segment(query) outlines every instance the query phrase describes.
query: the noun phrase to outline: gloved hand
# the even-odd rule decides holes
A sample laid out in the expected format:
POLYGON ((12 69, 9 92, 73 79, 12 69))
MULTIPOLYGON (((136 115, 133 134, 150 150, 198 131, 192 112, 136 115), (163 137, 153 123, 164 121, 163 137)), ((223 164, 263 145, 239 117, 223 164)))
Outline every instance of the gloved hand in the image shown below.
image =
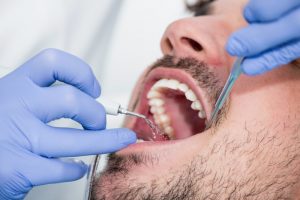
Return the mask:
POLYGON ((300 57, 300 0, 250 0, 244 11, 244 17, 249 22, 249 26, 234 33, 229 40, 226 48, 229 53, 234 56, 242 56, 247 57, 242 66, 245 73, 251 75, 261 74, 265 72, 281 65, 290 63, 300 57))
POLYGON ((83 162, 63 161, 57 157, 79 156, 112 152, 123 148, 136 141, 136 134, 126 129, 104 130, 106 126, 106 117, 104 108, 93 99, 100 95, 100 87, 89 66, 77 57, 55 49, 49 49, 43 51, 28 61, 12 73, 0 79, 0 199, 23 199, 32 187, 45 184, 72 181, 80 178, 87 172, 87 167, 83 162), (70 118, 80 123, 85 130, 51 127, 45 123, 59 118, 70 118), (63 85, 48 87, 57 80, 67 83, 63 85))

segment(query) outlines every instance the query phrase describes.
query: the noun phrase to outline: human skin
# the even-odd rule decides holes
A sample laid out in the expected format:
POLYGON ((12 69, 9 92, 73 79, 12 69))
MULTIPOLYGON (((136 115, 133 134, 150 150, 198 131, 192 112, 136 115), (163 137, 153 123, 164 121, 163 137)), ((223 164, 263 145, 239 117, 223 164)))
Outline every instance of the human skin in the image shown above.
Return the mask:
MULTIPOLYGON (((179 135, 184 135, 185 130, 177 130, 176 140, 161 142, 146 142, 131 146, 114 154, 110 160, 107 168, 95 182, 93 188, 93 199, 298 199, 299 194, 300 157, 299 153, 300 145, 299 129, 300 121, 299 117, 300 77, 299 63, 295 62, 260 76, 252 77, 242 75, 235 85, 229 99, 216 124, 211 128, 202 132, 178 139, 179 135)), ((210 117, 216 98, 225 82, 235 58, 229 56, 225 50, 225 45, 231 33, 246 25, 246 21, 242 18, 242 11, 247 1, 241 0, 218 0, 212 4, 212 11, 210 15, 181 19, 171 24, 167 29, 162 39, 161 46, 163 54, 168 57, 148 69, 142 76, 133 93, 131 104, 133 110, 139 111, 139 105, 146 87, 152 69, 164 68, 166 73, 178 68, 193 76, 200 89, 200 97, 208 118, 210 117), (201 69, 198 73, 192 74, 196 67, 201 69), (202 48, 195 48, 195 41, 198 46, 202 48)), ((137 131, 135 119, 128 118, 124 125, 137 131)))

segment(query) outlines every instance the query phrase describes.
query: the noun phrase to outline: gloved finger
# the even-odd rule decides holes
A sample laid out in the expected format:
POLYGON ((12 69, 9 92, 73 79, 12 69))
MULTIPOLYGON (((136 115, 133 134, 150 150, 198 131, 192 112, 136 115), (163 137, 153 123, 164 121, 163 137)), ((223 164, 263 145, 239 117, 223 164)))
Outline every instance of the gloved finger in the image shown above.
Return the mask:
POLYGON ((35 93, 36 97, 30 97, 30 103, 31 104, 27 103, 30 110, 34 115, 42 121, 46 123, 56 119, 63 118, 69 118, 76 121, 82 125, 84 129, 95 130, 103 130, 106 126, 106 115, 104 107, 93 98, 74 87, 69 85, 60 85, 58 86, 49 87, 45 88, 41 88, 35 93))
POLYGON ((230 38, 227 44, 226 48, 228 52, 232 55, 237 56, 253 56, 268 50, 300 38, 299 31, 300 33, 300 8, 283 18, 277 21, 271 23, 265 24, 254 24, 249 26, 234 33, 230 38))
POLYGON ((31 79, 37 84, 42 87, 48 86, 52 84, 57 80, 74 86, 95 98, 100 95, 100 86, 88 64, 87 64, 79 58, 65 52, 55 49, 46 49, 41 52, 22 65, 15 73, 25 75, 31 79))
POLYGON ((286 0, 282 1, 274 0, 250 0, 248 4, 246 6, 244 10, 244 16, 248 22, 252 23, 255 22, 264 22, 276 20, 296 8, 300 6, 300 1, 298 0, 286 0))
POLYGON ((300 58, 300 40, 297 42, 293 43, 283 46, 282 47, 265 53, 259 56, 247 58, 243 63, 242 66, 244 72, 249 75, 254 75, 261 74, 274 68, 282 65, 287 64, 299 58, 300 58))
POLYGON ((76 180, 80 178, 85 174, 87 170, 87 166, 82 162, 76 162, 72 160, 67 161, 63 161, 56 159, 47 159, 31 153, 31 152, 25 150, 10 146, 10 144, 6 144, 6 149, 1 150, 0 155, 1 164, 0 173, 0 185, 1 183, 0 192, 0 199, 24 199, 27 193, 31 190, 33 186, 45 184, 50 183, 54 183, 66 181, 71 181, 76 180))
POLYGON ((135 133, 127 129, 114 129, 98 131, 92 131, 64 128, 58 128, 47 126, 45 126, 41 133, 38 140, 32 140, 38 143, 31 143, 32 151, 37 154, 47 157, 68 157, 81 156, 111 153, 126 147, 128 145, 136 142, 136 137, 135 133))
POLYGON ((58 159, 50 159, 41 157, 36 155, 33 155, 26 160, 27 161, 22 162, 22 167, 18 170, 22 175, 28 179, 33 186, 56 183, 74 181, 79 179, 85 175, 88 169, 87 165, 80 161, 75 162, 75 161, 71 159, 67 160, 67 159, 62 160, 58 159))

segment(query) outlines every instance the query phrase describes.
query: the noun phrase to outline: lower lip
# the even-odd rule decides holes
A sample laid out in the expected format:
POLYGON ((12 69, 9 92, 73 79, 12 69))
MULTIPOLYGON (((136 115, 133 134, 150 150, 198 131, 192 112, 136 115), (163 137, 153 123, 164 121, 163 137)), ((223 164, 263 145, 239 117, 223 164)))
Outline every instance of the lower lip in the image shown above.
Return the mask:
POLYGON ((118 153, 131 153, 135 151, 140 151, 138 152, 145 150, 146 148, 150 148, 164 145, 168 145, 176 143, 176 140, 170 140, 166 141, 149 141, 141 142, 130 145, 126 148, 119 151, 118 153))

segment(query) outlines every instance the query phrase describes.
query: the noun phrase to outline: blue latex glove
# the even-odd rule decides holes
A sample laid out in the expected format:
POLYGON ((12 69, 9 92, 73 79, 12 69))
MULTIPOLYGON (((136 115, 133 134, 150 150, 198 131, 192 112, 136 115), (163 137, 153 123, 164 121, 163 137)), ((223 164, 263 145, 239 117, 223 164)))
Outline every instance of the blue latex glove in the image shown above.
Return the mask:
POLYGON ((12 73, 0 79, 0 195, 0 199, 23 199, 32 187, 45 184, 72 181, 80 178, 87 172, 87 166, 81 162, 59 160, 58 157, 69 157, 114 152, 136 141, 136 134, 126 129, 104 130, 106 126, 106 116, 103 106, 93 99, 100 95, 100 87, 89 66, 77 57, 55 49, 47 49, 38 54, 12 73), (70 118, 80 123, 86 130, 50 127, 46 123, 59 118, 70 118), (63 85, 48 87, 57 80, 67 83, 63 85))
POLYGON ((300 0, 250 0, 244 11, 244 17, 249 22, 249 26, 234 33, 230 38, 227 44, 227 51, 234 56, 247 57, 242 66, 245 73, 251 75, 261 74, 281 65, 290 63, 290 62, 300 58, 300 0))

